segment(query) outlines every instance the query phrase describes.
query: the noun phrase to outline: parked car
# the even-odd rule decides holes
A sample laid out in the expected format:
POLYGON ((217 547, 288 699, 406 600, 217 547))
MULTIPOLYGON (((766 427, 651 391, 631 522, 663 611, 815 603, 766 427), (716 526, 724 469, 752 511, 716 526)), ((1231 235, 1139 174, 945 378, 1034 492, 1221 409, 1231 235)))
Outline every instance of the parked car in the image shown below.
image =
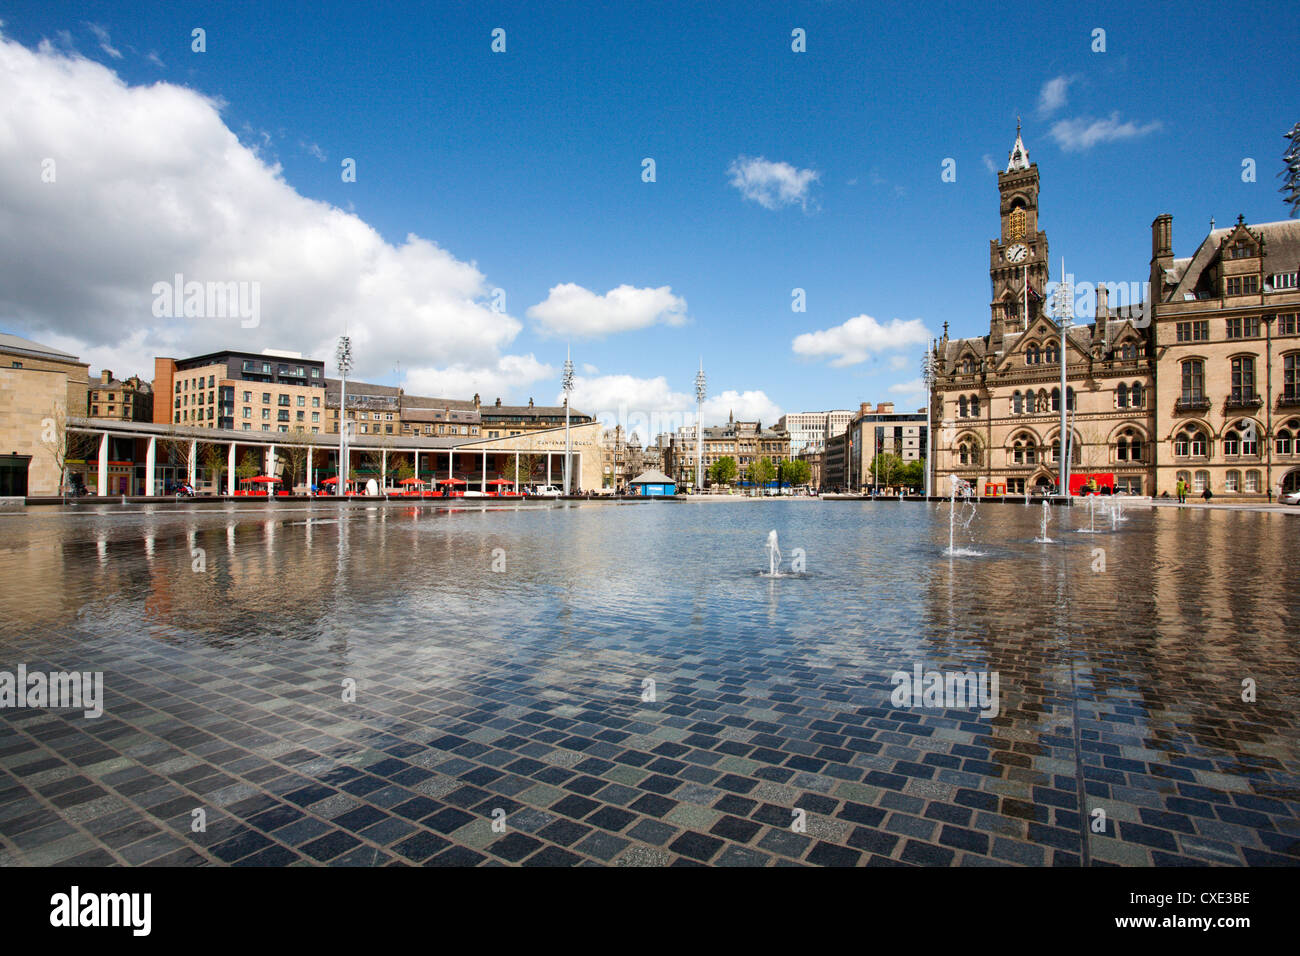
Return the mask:
POLYGON ((1300 505, 1300 490, 1282 493, 1279 498, 1279 503, 1290 505, 1300 505))

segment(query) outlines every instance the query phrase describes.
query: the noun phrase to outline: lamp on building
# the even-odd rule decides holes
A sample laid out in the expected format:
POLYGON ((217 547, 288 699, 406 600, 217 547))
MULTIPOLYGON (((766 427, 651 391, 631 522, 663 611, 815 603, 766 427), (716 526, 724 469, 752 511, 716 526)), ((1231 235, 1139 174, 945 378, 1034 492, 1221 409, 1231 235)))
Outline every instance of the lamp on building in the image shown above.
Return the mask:
POLYGON ((562 387, 564 392, 565 418, 565 432, 566 452, 563 476, 563 491, 566 496, 570 494, 570 474, 571 452, 570 421, 570 398, 574 385, 574 369, 570 353, 566 348, 566 360, 563 367, 562 387))
POLYGON ((346 405, 346 377, 352 366, 352 354, 350 336, 344 335, 339 338, 336 357, 341 378, 341 385, 339 415, 339 465, 337 477, 338 481, 336 488, 337 494, 347 495, 348 469, 348 455, 346 405))
POLYGON ((704 488, 703 471, 702 436, 702 406, 706 396, 706 377, 703 369, 701 356, 699 369, 695 381, 695 388, 697 400, 697 415, 696 430, 697 434, 696 453, 695 486, 698 491, 702 492, 704 488))

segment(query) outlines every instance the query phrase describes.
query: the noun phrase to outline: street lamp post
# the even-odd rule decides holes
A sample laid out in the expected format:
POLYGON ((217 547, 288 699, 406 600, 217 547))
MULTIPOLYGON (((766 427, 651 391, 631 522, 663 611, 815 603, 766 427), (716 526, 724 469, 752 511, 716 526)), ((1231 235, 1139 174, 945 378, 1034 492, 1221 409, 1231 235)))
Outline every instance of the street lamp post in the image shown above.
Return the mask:
POLYGON ((570 398, 574 383, 574 369, 570 353, 566 350, 566 360, 563 367, 563 374, 562 385, 564 393, 565 417, 565 432, 566 452, 563 476, 563 489, 565 497, 570 494, 571 481, 570 474, 571 454, 570 415, 570 398))
POLYGON ((339 418, 339 465, 337 477, 338 485, 335 492, 346 497, 349 466, 348 459, 349 453, 347 439, 346 398, 346 377, 352 366, 351 338, 345 335, 340 337, 336 352, 336 357, 341 378, 341 384, 339 418))
POLYGON ((1066 273, 1063 256, 1061 279, 1055 294, 1055 313, 1060 329, 1061 339, 1060 356, 1061 374, 1060 397, 1061 425, 1059 448, 1061 457, 1060 468, 1060 494, 1069 497, 1069 466, 1070 452, 1068 436, 1068 400, 1067 367, 1068 363, 1067 340, 1068 329, 1072 326, 1073 310, 1073 294, 1069 277, 1066 273))
POLYGON ((927 352, 922 364, 922 379, 925 386, 926 398, 926 436, 924 484, 926 499, 930 498, 932 494, 932 471, 933 457, 931 447, 933 443, 932 438, 932 395, 935 379, 937 359, 933 341, 927 346, 927 352))
POLYGON ((702 407, 706 394, 706 377, 703 369, 701 357, 699 370, 695 380, 695 386, 697 401, 697 416, 696 429, 697 433, 695 481, 697 493, 702 493, 704 489, 703 475, 702 432, 702 407))

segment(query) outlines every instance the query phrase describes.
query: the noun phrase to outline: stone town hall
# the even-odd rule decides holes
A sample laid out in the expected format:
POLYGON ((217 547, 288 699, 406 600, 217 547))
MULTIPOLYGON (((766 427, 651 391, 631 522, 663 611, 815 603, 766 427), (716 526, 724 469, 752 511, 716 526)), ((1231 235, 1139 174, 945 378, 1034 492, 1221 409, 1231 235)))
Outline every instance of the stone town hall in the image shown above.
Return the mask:
POLYGON ((1162 214, 1153 222, 1149 301, 1139 310, 1112 307, 1105 284, 1098 284, 1094 317, 1076 316, 1066 338, 1067 394, 1061 396, 1060 330, 1044 298, 1050 270, 1048 239, 1039 222, 1039 174, 1018 132, 1006 170, 998 174, 1001 236, 988 244, 991 291, 989 334, 950 340, 946 329, 938 344, 933 402, 936 490, 944 494, 949 473, 970 481, 978 491, 1020 494, 1059 481, 1061 402, 1065 400, 1070 429, 1071 473, 1113 473, 1116 487, 1135 494, 1173 493, 1177 479, 1232 497, 1260 496, 1300 487, 1300 282, 1300 220, 1212 229, 1191 258, 1175 259, 1172 252, 1172 216, 1162 214))

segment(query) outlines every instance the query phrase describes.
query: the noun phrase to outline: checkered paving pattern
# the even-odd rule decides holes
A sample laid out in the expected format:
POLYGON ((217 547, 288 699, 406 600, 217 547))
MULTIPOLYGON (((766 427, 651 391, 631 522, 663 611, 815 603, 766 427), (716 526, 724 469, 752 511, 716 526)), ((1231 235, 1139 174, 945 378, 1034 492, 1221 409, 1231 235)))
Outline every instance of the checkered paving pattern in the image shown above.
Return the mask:
POLYGON ((1090 536, 1055 527, 1056 545, 1033 545, 1039 517, 1015 507, 985 508, 970 528, 980 558, 946 559, 947 509, 914 505, 768 502, 737 506, 663 504, 479 511, 381 508, 287 517, 220 512, 10 520, 0 560, 9 630, 0 640, 0 670, 104 670, 105 714, 96 720, 70 710, 0 709, 0 865, 720 865, 1294 865, 1300 858, 1300 801, 1294 596, 1281 572, 1295 530, 1280 515, 1137 513, 1117 532, 1090 536), (998 672, 1001 712, 990 720, 973 709, 895 707, 891 672, 925 669, 998 672), (1207 567, 1188 582, 1184 557, 1210 545, 1246 551, 1262 570, 1236 584, 1207 567), (778 526, 783 548, 806 547, 807 576, 761 579, 766 531, 778 526), (1095 547, 1106 549, 1107 572, 1090 570, 1095 547), (505 550, 507 571, 489 570, 494 548, 505 550), (193 548, 205 549, 207 570, 191 570, 193 548), (1242 701, 1242 680, 1254 680, 1258 699, 1242 701))

